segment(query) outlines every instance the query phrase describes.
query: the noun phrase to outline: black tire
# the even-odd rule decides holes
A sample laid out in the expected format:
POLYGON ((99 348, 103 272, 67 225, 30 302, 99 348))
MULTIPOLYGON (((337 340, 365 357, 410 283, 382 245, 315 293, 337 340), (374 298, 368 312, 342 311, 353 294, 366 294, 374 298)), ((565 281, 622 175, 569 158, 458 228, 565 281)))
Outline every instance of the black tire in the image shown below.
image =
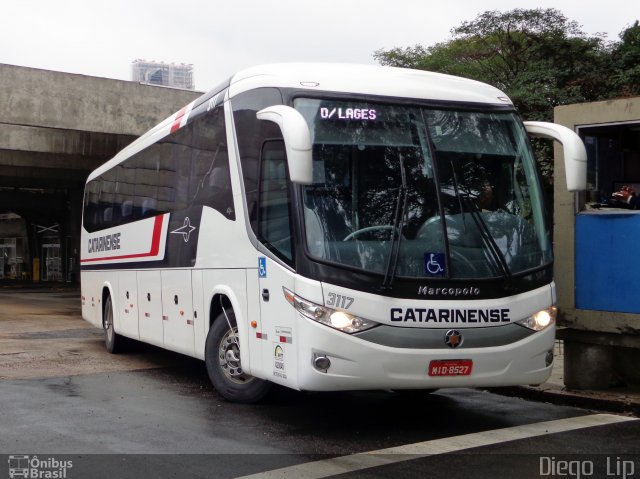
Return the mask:
POLYGON ((117 354, 123 351, 124 349, 125 338, 115 332, 113 320, 113 308, 110 296, 107 297, 104 303, 103 318, 103 325, 105 332, 105 345, 108 352, 113 354, 117 354))
POLYGON ((241 367, 239 346, 234 336, 237 332, 236 320, 232 310, 227 309, 226 314, 220 313, 211 326, 207 338, 205 346, 205 363, 210 380, 217 392, 228 401, 240 403, 254 403, 262 399, 272 386, 270 382, 250 376, 242 371, 241 367), (229 326, 229 321, 233 328, 233 332, 229 326))

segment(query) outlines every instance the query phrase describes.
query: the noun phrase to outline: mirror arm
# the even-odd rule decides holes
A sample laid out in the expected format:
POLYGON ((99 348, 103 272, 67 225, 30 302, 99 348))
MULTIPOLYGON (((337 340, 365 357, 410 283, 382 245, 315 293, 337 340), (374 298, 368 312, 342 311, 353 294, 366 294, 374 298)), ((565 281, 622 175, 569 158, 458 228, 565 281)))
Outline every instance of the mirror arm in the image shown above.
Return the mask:
POLYGON ((563 148, 567 187, 567 191, 581 191, 586 189, 586 172, 587 160, 586 149, 581 139, 573 130, 558 124, 545 122, 525 121, 524 125, 528 134, 533 137, 549 139, 555 140, 562 144, 563 148))
POLYGON ((292 182, 302 184, 310 184, 313 182, 312 165, 312 144, 310 131, 305 119, 296 109, 283 105, 275 105, 258 111, 256 115, 259 120, 271 121, 278 125, 282 133, 285 145, 290 178, 292 182))

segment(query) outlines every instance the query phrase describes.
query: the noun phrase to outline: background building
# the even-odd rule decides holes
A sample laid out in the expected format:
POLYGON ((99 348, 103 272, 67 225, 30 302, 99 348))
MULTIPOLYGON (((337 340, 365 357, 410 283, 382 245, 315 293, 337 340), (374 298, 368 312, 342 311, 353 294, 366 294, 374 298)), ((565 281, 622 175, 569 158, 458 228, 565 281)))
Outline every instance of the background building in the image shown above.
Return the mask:
POLYGON ((132 62, 132 81, 143 83, 194 90, 194 86, 193 65, 181 63, 180 64, 149 61, 142 59, 137 59, 132 62))
POLYGON ((559 324, 565 328, 558 331, 558 337, 564 340, 564 382, 571 389, 603 389, 611 385, 640 385, 640 276, 640 256, 638 252, 640 233, 640 211, 635 203, 619 202, 613 194, 628 186, 640 196, 640 97, 636 97, 555 107, 555 122, 571 128, 581 136, 587 149, 587 191, 575 194, 564 190, 565 181, 561 148, 556 147, 555 158, 554 244, 555 276, 558 294, 559 324))
POLYGON ((74 282, 79 280, 80 228, 84 185, 88 174, 150 128, 199 96, 199 92, 169 88, 159 88, 145 84, 0 64, 0 201, 0 280, 63 281, 74 282))

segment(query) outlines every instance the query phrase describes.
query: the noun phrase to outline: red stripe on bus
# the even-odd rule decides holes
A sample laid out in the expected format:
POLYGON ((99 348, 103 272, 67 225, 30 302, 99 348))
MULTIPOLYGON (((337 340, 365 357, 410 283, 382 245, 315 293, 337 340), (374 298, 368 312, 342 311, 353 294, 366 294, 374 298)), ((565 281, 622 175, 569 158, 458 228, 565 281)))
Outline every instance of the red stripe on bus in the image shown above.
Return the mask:
POLYGON ((84 259, 80 262, 82 263, 110 260, 118 260, 136 258, 144 258, 157 256, 159 252, 162 228, 164 218, 164 214, 159 216, 155 217, 151 248, 149 252, 116 256, 110 256, 95 258, 84 259))
POLYGON ((180 128, 180 124, 183 117, 185 113, 187 107, 186 106, 179 110, 173 123, 170 132, 172 133, 176 131, 180 128))

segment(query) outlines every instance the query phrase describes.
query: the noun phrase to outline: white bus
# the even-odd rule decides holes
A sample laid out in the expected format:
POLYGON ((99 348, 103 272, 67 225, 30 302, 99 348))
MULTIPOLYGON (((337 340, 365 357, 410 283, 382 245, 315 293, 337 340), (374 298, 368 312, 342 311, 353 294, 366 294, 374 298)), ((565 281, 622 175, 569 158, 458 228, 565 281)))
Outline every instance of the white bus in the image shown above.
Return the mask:
POLYGON ((225 399, 247 403, 259 400, 273 382, 298 390, 321 391, 378 389, 413 390, 465 386, 497 386, 543 383, 551 373, 555 330, 555 290, 552 274, 552 248, 540 180, 527 134, 556 139, 563 144, 568 189, 584 189, 586 158, 583 144, 571 130, 554 124, 522 122, 506 94, 484 83, 428 72, 373 66, 283 63, 244 70, 172 115, 89 175, 84 196, 81 267, 83 318, 104 330, 107 350, 116 353, 128 337, 204 360, 214 387, 225 399))

